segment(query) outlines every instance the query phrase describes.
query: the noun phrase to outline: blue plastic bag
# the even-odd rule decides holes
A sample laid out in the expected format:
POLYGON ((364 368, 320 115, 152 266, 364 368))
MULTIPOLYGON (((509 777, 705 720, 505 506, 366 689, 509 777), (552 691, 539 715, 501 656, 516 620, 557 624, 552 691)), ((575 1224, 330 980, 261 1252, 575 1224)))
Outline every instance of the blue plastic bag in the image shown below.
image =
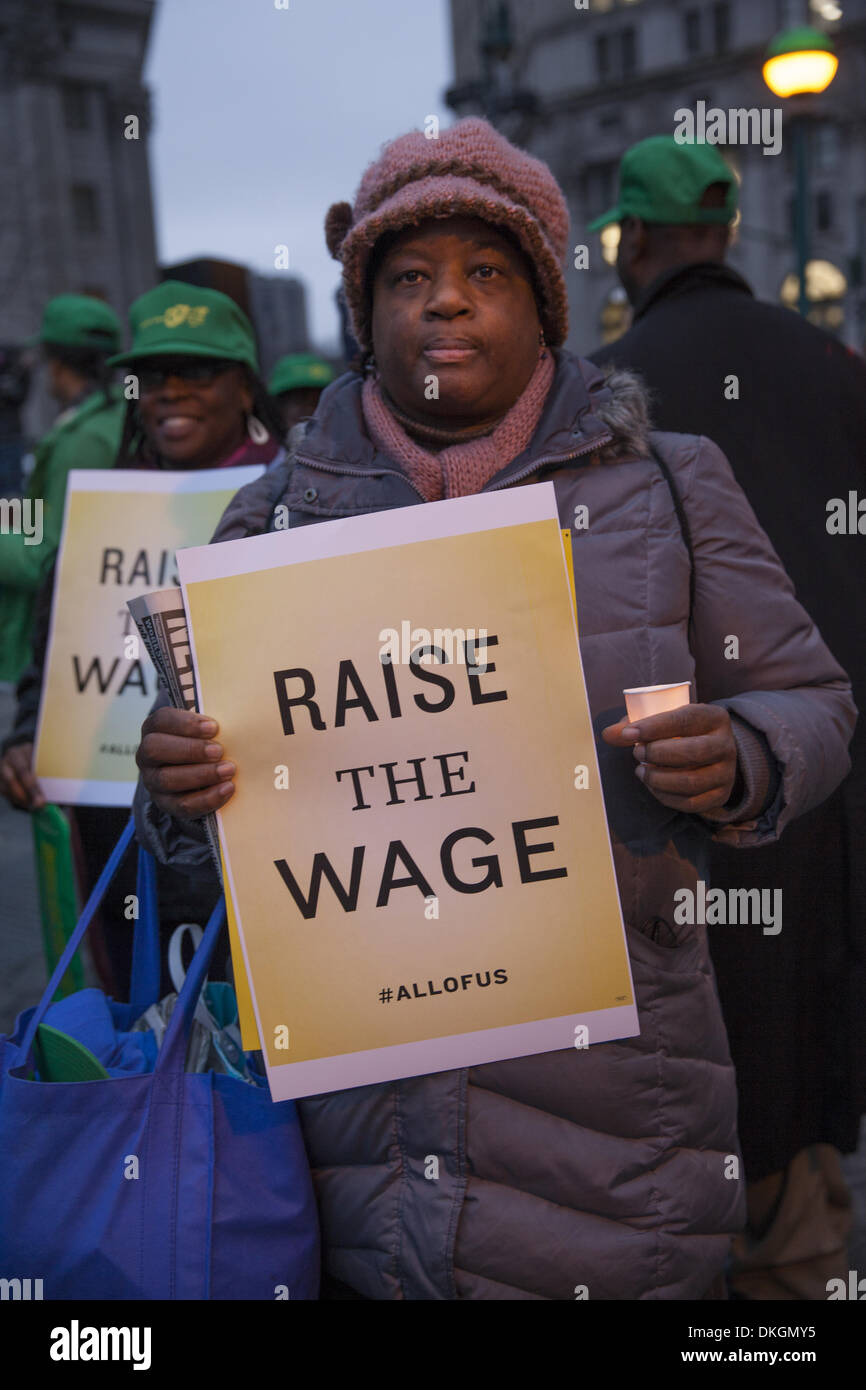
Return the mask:
MULTIPOLYGON (((202 985, 222 927, 224 903, 215 909, 193 960, 152 1071, 87 1082, 53 1083, 33 1079, 33 1039, 57 987, 134 833, 131 821, 107 864, 38 1006, 20 1015, 11 1037, 0 1038, 0 1278, 41 1278, 44 1299, 315 1299, 319 1292, 319 1235, 312 1183, 294 1102, 273 1103, 265 1090, 228 1075, 184 1072, 188 1037, 202 985)), ((106 1001, 117 1032, 123 1034, 159 994, 159 942, 153 861, 143 853, 139 862, 139 903, 130 1004, 106 1001)))

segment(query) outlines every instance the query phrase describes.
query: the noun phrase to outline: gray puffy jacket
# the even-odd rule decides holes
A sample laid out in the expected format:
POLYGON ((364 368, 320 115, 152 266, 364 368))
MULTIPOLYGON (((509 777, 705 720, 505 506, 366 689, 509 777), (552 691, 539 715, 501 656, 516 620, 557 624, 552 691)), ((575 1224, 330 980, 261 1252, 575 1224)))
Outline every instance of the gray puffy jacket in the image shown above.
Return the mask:
MULTIPOLYGON (((694 606, 689 624, 690 561, 669 488, 650 447, 645 396, 634 378, 622 373, 609 377, 563 350, 543 415, 529 448, 486 485, 485 492, 542 478, 554 481, 563 527, 584 504, 589 525, 572 533, 582 659, 596 732, 624 715, 622 688, 694 677, 698 700, 728 707, 740 753, 739 802, 707 820, 662 807, 635 777, 633 754, 596 740, 642 1031, 636 1038, 334 1093, 299 1102, 320 1204, 327 1272, 372 1299, 700 1299, 725 1266, 730 1236, 744 1220, 743 1180, 738 1174, 735 1082, 702 926, 674 927, 674 893, 704 878, 709 836, 743 846, 769 843, 794 818, 827 797, 849 769, 847 747, 856 717, 848 682, 805 611, 719 449, 705 438, 654 432, 650 441, 676 480, 694 552, 694 606)), ((288 507, 291 526, 423 501, 395 462, 377 453, 364 428, 358 376, 346 375, 329 387, 292 460, 241 491, 229 506, 214 540, 253 535, 273 527, 275 506, 288 507)), ((140 837, 159 858, 210 872, 202 833, 159 812, 139 785, 136 813, 140 837)))

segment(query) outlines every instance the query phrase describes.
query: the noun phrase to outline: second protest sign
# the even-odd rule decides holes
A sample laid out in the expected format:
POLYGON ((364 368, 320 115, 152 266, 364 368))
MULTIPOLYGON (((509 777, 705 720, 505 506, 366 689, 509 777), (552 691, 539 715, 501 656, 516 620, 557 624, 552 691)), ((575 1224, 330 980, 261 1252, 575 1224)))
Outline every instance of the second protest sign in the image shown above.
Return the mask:
POLYGON ((237 489, 262 474, 259 466, 194 471, 72 470, 69 475, 62 535, 56 568, 52 611, 34 766, 46 797, 68 805, 131 806, 138 773, 134 758, 142 724, 157 693, 156 673, 141 648, 125 601, 145 591, 175 586, 175 548, 205 543, 237 489))

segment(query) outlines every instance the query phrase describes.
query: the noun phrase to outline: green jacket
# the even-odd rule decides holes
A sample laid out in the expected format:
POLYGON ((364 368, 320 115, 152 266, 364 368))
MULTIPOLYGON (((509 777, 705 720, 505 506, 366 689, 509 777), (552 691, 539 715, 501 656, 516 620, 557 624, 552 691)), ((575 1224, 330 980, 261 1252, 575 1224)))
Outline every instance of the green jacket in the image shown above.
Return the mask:
POLYGON ((37 590, 53 564, 59 544, 68 474, 71 469, 110 469, 115 460, 121 436, 125 405, 120 388, 112 388, 109 403, 100 389, 89 396, 72 413, 65 415, 41 440, 34 451, 36 460, 25 499, 42 501, 42 536, 40 544, 26 543, 29 538, 24 533, 0 532, 0 680, 16 681, 29 659, 33 608, 37 590))

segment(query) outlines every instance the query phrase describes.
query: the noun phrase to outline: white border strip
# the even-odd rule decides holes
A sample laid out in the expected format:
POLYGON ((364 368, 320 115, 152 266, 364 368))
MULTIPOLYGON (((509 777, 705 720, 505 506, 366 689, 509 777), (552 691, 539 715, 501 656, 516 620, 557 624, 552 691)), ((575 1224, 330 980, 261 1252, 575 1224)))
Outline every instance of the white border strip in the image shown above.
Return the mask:
POLYGON ((70 470, 68 477, 68 492, 131 493, 193 493, 229 490, 236 491, 245 484, 254 481, 266 471, 264 465, 245 465, 223 469, 189 470, 165 470, 153 471, 140 469, 96 470, 70 470))
MULTIPOLYGON (((268 1078, 273 1101, 279 1101, 483 1064, 574 1047, 575 1029, 581 1025, 588 1027, 588 1045, 639 1035, 637 1008, 633 1004, 619 1007, 395 1045, 388 1047, 269 1067, 268 1078)), ((382 1005, 383 1009, 396 1007, 394 1002, 382 1005)))
POLYGON ((120 807, 131 808, 137 783, 133 781, 108 781, 46 777, 39 777, 39 783, 47 801, 62 805, 120 807))
POLYGON ((547 519, 560 525, 553 482, 529 485, 509 492, 486 493, 343 518, 233 541, 230 545, 191 547, 177 551, 180 585, 240 575, 283 566, 466 534, 488 531, 547 519))

